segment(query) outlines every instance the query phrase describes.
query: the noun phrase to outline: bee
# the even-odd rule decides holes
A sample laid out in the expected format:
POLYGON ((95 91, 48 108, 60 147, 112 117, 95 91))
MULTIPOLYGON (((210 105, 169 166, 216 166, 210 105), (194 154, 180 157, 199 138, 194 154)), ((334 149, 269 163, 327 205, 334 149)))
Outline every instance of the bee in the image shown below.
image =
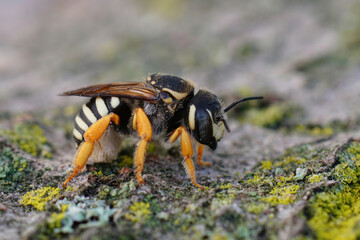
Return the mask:
POLYGON ((121 146, 121 142, 126 135, 137 134, 140 139, 137 145, 134 157, 135 174, 139 184, 144 184, 142 174, 147 146, 153 136, 163 137, 171 143, 180 138, 183 163, 186 172, 194 186, 203 189, 205 188, 196 182, 195 169, 193 161, 193 148, 192 141, 197 142, 197 161, 199 165, 210 166, 210 163, 202 161, 204 146, 208 146, 211 150, 215 150, 225 131, 231 132, 225 118, 225 113, 241 102, 256 99, 262 99, 262 97, 252 97, 240 99, 224 109, 219 98, 214 94, 204 89, 196 89, 192 82, 173 75, 151 74, 142 82, 124 82, 95 85, 63 93, 62 96, 76 96, 91 97, 89 102, 83 105, 75 118, 75 126, 73 130, 73 134, 77 147, 72 174, 63 182, 64 189, 68 183, 85 165, 90 157, 96 162, 109 162, 116 158, 121 146))

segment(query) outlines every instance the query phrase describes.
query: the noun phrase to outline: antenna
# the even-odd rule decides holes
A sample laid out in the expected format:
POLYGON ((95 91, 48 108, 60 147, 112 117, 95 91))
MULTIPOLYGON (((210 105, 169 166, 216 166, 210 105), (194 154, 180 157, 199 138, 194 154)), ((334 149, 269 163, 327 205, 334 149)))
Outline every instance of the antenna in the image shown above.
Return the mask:
POLYGON ((238 104, 242 102, 248 101, 250 100, 263 99, 263 97, 261 96, 256 96, 254 97, 249 97, 241 99, 235 102, 234 102, 224 109, 224 112, 226 112, 230 110, 232 108, 238 104))

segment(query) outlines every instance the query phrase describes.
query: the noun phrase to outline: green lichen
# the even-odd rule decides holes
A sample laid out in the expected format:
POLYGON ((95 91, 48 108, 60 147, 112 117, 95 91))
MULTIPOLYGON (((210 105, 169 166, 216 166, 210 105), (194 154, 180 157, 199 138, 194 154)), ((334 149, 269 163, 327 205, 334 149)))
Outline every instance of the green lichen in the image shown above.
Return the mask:
POLYGON ((61 239, 68 234, 73 233, 78 229, 99 228, 109 226, 112 217, 116 211, 116 209, 110 209, 110 207, 106 205, 105 201, 76 196, 74 199, 68 199, 58 200, 53 207, 57 209, 57 211, 52 213, 48 219, 44 223, 40 224, 36 232, 31 237, 31 239, 61 239))
POLYGON ((67 186, 65 190, 65 192, 74 192, 75 190, 75 188, 70 186, 67 186))
POLYGON ((283 105, 280 104, 276 105, 272 105, 267 108, 263 109, 251 109, 247 111, 246 112, 244 116, 244 122, 248 122, 255 125, 263 127, 272 128, 276 128, 280 126, 291 114, 291 112, 290 107, 289 109, 287 105, 283 105))
MULTIPOLYGON (((266 163, 263 162, 258 164, 242 183, 242 187, 253 192, 248 192, 248 198, 246 210, 251 213, 263 216, 264 211, 271 212, 272 208, 280 204, 287 205, 299 200, 307 186, 306 183, 321 183, 325 184, 330 179, 334 179, 335 186, 330 188, 326 187, 317 188, 317 192, 314 192, 305 214, 311 216, 308 220, 308 225, 313 230, 312 234, 318 239, 358 239, 360 235, 359 215, 360 203, 360 186, 359 182, 360 172, 360 143, 351 143, 337 153, 335 165, 324 165, 332 162, 318 161, 333 155, 334 149, 314 148, 308 145, 301 145, 288 150, 284 156, 271 160, 272 165, 270 170, 266 170, 266 163), (315 171, 321 167, 322 171, 320 174, 315 171), (311 173, 309 177, 306 176, 311 173), (261 194, 260 198, 257 196, 261 194)), ((307 236, 298 236, 300 239, 307 236)))
POLYGON ((56 229, 61 227, 61 223, 63 219, 64 219, 66 215, 65 212, 69 206, 69 204, 65 204, 61 206, 61 212, 59 213, 52 213, 50 217, 47 221, 48 226, 50 230, 56 229))
POLYGON ((218 187, 221 189, 228 189, 232 188, 232 184, 230 183, 226 183, 228 184, 223 184, 218 187))
POLYGON ((126 215, 125 213, 125 218, 133 222, 133 223, 140 222, 144 222, 149 219, 152 214, 151 210, 150 209, 150 205, 149 203, 139 202, 134 202, 132 206, 130 206, 129 211, 126 215))
POLYGON ((356 172, 348 163, 344 162, 336 166, 335 171, 335 177, 344 184, 348 184, 355 183, 358 181, 358 177, 356 172))
POLYGON ((125 182, 121 184, 121 185, 117 187, 113 187, 104 185, 99 187, 97 191, 97 196, 99 199, 106 200, 106 201, 115 205, 120 201, 118 200, 124 199, 129 197, 133 194, 136 189, 136 183, 133 179, 128 182, 125 182))
POLYGON ((254 175, 253 178, 248 179, 246 182, 249 184, 256 184, 261 182, 264 178, 258 175, 254 175))
POLYGON ((299 125, 296 126, 294 130, 296 132, 308 134, 316 136, 330 136, 334 134, 334 129, 330 126, 323 126, 325 127, 319 126, 312 126, 299 124, 299 125))
POLYGON ((127 155, 122 155, 119 157, 120 163, 118 165, 119 168, 126 167, 132 167, 133 165, 133 158, 127 155))
POLYGON ((25 194, 20 202, 23 206, 31 205, 36 209, 40 211, 43 211, 47 203, 54 198, 58 197, 60 192, 60 188, 47 187, 43 187, 43 188, 36 190, 28 192, 25 194))
POLYGON ((279 176, 275 177, 275 182, 277 186, 281 187, 285 186, 288 182, 292 182, 294 178, 294 174, 291 174, 291 175, 287 177, 285 176, 279 176))
POLYGON ((308 169, 306 168, 297 168, 296 171, 296 176, 295 174, 294 179, 300 181, 298 180, 303 180, 306 176, 308 173, 308 169))
POLYGON ((250 203, 246 206, 246 210, 251 213, 259 214, 263 212, 267 209, 268 209, 268 208, 267 204, 263 203, 254 202, 250 203))
POLYGON ((11 148, 4 148, 0 155, 0 181, 1 191, 10 192, 17 188, 21 187, 22 185, 27 183, 27 181, 31 179, 32 175, 33 169, 30 164, 27 160, 12 152, 11 148))
MULTIPOLYGON (((308 224, 319 239, 358 239, 360 235, 360 225, 358 224, 360 220, 360 185, 358 182, 360 175, 359 167, 360 155, 360 143, 351 143, 348 147, 339 153, 339 163, 333 170, 333 174, 339 182, 337 186, 328 191, 317 194, 311 201, 310 208, 312 217, 309 219, 308 224)), ((315 179, 319 177, 311 177, 315 179)))
POLYGON ((314 199, 311 205, 313 216, 309 221, 309 226, 315 231, 318 238, 321 239, 357 239, 360 235, 360 225, 358 224, 360 220, 360 189, 358 185, 356 188, 345 188, 340 191, 334 190, 327 192, 319 193, 314 199))
POLYGON ((265 170, 271 170, 272 166, 272 162, 269 160, 265 160, 267 161, 263 161, 261 164, 261 167, 265 170))
POLYGON ((315 174, 311 176, 310 176, 308 180, 310 183, 314 183, 321 182, 323 179, 324 178, 320 175, 315 174))
POLYGON ((295 184, 293 185, 292 185, 285 187, 278 188, 278 187, 273 188, 269 194, 270 195, 261 199, 264 201, 270 203, 274 205, 283 204, 289 204, 295 202, 297 198, 296 194, 301 186, 295 184))
POLYGON ((283 167, 285 168, 290 166, 288 165, 292 165, 290 167, 294 166, 298 166, 306 162, 306 159, 301 157, 296 156, 292 155, 294 156, 287 156, 283 159, 281 161, 277 161, 274 165, 274 166, 279 167, 283 167))
POLYGON ((105 176, 104 175, 101 170, 100 171, 96 171, 92 174, 95 176, 99 176, 97 177, 101 176, 105 176))
POLYGON ((4 130, 0 130, 0 134, 6 138, 10 141, 19 146, 24 151, 29 153, 34 156, 40 157, 51 158, 52 156, 52 149, 46 137, 45 137, 43 129, 39 125, 35 124, 25 123, 17 123, 12 129, 4 130))
POLYGON ((61 227, 61 222, 65 217, 65 213, 61 212, 63 213, 52 213, 51 217, 48 220, 48 224, 50 229, 59 228, 61 227))

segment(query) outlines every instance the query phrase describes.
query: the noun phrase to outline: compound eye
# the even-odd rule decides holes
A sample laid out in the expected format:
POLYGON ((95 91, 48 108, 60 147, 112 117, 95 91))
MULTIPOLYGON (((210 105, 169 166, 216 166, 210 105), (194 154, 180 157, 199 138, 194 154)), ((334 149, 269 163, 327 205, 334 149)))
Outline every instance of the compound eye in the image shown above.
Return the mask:
POLYGON ((160 91, 160 96, 163 101, 168 104, 170 104, 174 101, 173 100, 170 94, 167 92, 162 91, 161 93, 160 91))
POLYGON ((221 117, 220 116, 216 116, 214 120, 213 119, 214 123, 218 124, 217 123, 221 120, 221 117))

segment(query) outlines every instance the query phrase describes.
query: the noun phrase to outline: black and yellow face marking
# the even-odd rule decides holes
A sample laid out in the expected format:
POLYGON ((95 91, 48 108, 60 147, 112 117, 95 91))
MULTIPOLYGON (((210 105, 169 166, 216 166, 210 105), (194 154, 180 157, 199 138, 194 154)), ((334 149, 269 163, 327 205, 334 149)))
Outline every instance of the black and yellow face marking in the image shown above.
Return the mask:
POLYGON ((213 94, 205 90, 201 89, 189 102, 186 109, 187 117, 183 119, 188 127, 189 132, 191 132, 193 137, 201 144, 208 145, 211 149, 215 150, 217 146, 217 142, 221 140, 227 127, 222 111, 222 107, 220 102, 218 98, 213 94))

